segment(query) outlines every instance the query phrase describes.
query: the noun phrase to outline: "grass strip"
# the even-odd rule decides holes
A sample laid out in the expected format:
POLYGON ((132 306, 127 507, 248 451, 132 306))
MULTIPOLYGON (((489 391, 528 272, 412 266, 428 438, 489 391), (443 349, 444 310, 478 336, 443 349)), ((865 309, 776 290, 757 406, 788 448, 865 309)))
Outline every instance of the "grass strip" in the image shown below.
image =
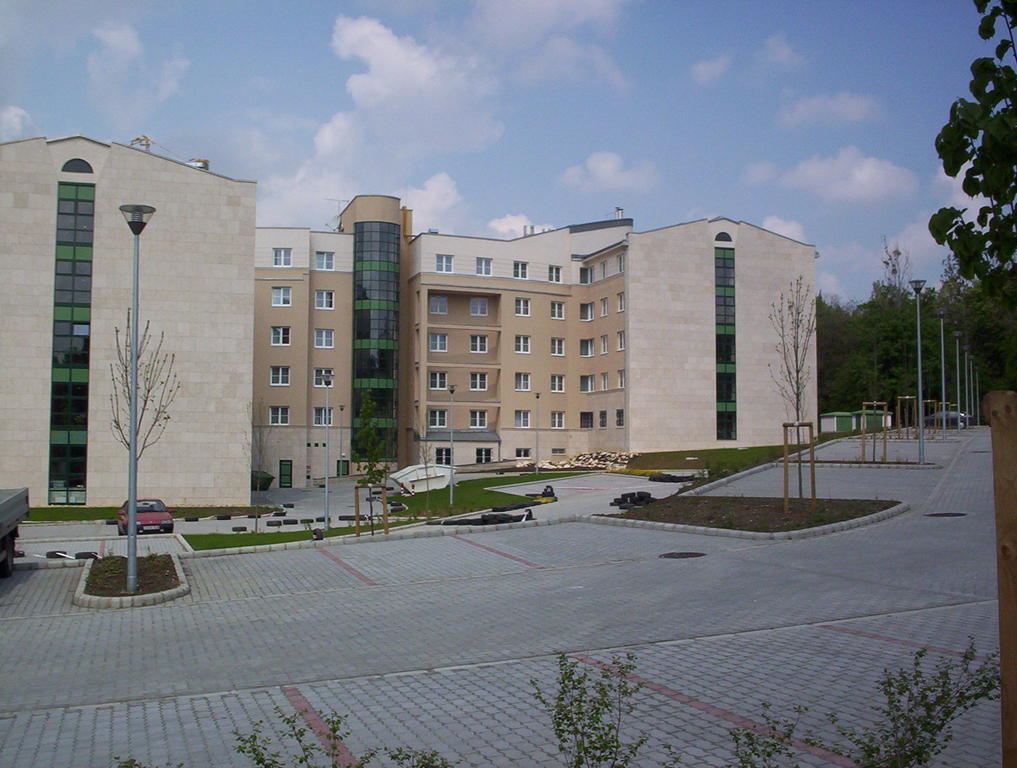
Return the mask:
POLYGON ((528 497, 488 489, 493 487, 534 482, 553 485, 556 480, 589 473, 589 469, 578 472, 545 473, 480 478, 456 482, 454 493, 454 506, 449 506, 449 488, 421 492, 413 496, 394 498, 407 506, 405 514, 421 516, 444 516, 486 509, 493 507, 523 502, 528 497))
MULTIPOLYGON (((71 506, 67 507, 30 507, 29 521, 40 522, 85 522, 115 519, 119 507, 106 507, 98 506, 92 507, 71 506)), ((233 516, 246 516, 250 514, 269 514, 274 508, 263 506, 227 506, 223 507, 207 506, 173 508, 173 517, 177 519, 194 516, 199 517, 206 517, 219 514, 229 514, 233 516)))
MULTIPOLYGON (((303 529, 286 531, 266 531, 237 533, 185 534, 184 537, 193 550, 198 551, 214 549, 222 549, 312 540, 313 536, 310 530, 303 529)), ((331 527, 325 534, 325 538, 329 538, 352 534, 356 531, 353 526, 331 527)), ((384 534, 379 504, 374 527, 375 535, 384 534)), ((371 534, 367 517, 362 517, 360 529, 362 536, 371 534)), ((414 521, 393 521, 389 524, 390 529, 410 524, 414 521)))

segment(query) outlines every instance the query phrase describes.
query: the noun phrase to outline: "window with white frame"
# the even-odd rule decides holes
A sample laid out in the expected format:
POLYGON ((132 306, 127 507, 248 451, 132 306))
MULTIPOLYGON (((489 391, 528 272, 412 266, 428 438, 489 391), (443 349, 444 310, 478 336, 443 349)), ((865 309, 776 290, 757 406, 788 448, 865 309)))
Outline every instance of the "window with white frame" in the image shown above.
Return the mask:
POLYGON ((323 388, 325 387, 333 387, 334 373, 333 368, 315 368, 313 375, 313 386, 323 388))
POLYGON ((429 298, 429 314, 446 315, 448 312, 448 300, 446 296, 440 295, 431 295, 429 298))
POLYGON ((562 337, 552 337, 550 340, 550 352, 552 356, 565 356, 565 339, 562 337))
POLYGON ((530 391, 531 387, 531 374, 527 372, 515 372, 515 391, 530 391))
POLYGON ((470 391, 486 391, 488 387, 488 374, 485 372, 470 372, 470 391))
POLYGON ((484 257, 476 257, 475 264, 475 274, 483 276, 490 276, 492 273, 492 259, 484 257))
POLYGON ((334 291, 330 290, 315 290, 315 308, 321 310, 333 310, 335 305, 334 302, 334 291))
POLYGON ((607 316, 609 311, 608 306, 608 301, 607 297, 600 298, 600 316, 603 317, 607 316))
POLYGON ((617 331, 617 350, 625 350, 626 344, 625 331, 617 331))
POLYGON ((530 428, 530 410, 515 410, 514 415, 514 424, 516 428, 530 428))
POLYGON ((530 335, 515 335, 515 352, 527 354, 530 353, 530 335))
POLYGON ((625 311, 626 307, 626 301, 625 292, 619 292, 616 297, 617 299, 617 311, 621 312, 625 311))
POLYGON ((452 452, 450 447, 440 447, 435 449, 435 463, 439 465, 451 465, 452 461, 452 452))
POLYGON ((592 268, 588 267, 580 267, 579 272, 579 280, 580 284, 589 284, 593 282, 593 272, 592 268))
POLYGON ((483 334, 471 334, 470 339, 470 353, 486 353, 488 350, 488 337, 483 334))
POLYGON ((332 417, 333 407, 314 407, 313 418, 313 422, 314 426, 332 426, 332 417))
POLYGON ((269 425, 289 425, 289 406, 270 406, 269 411, 269 425))
POLYGON ((320 251, 315 251, 315 270, 334 271, 334 252, 320 251))
POLYGON ((515 448, 515 458, 530 458, 531 454, 531 448, 515 448))
POLYGON ((550 423, 552 429, 564 429, 565 425, 565 411, 552 411, 550 423))
POLYGON ((492 448, 476 448, 475 451, 476 464, 491 463, 492 461, 492 448))
POLYGON ((290 326, 271 326, 271 345, 276 346, 288 346, 290 343, 290 326))
POLYGON ((594 304, 590 301, 589 303, 580 303, 580 321, 592 321, 594 318, 594 304))
POLYGON ((292 266, 292 248, 273 248, 273 266, 278 267, 287 267, 292 266))
POLYGON ((529 298, 516 298, 514 303, 515 305, 515 315, 518 316, 529 317, 531 314, 531 302, 529 298))
POLYGON ((487 410, 476 410, 470 409, 470 428, 487 428, 487 410))
POLYGON ((472 297, 470 300, 470 315, 479 317, 488 315, 488 299, 483 297, 472 297))
POLYGON ((606 276, 606 272, 607 264, 606 260, 602 260, 599 264, 600 279, 604 279, 606 276))
POLYGON ((292 304, 291 288, 287 286, 283 286, 281 287, 272 287, 272 296, 271 301, 273 306, 281 307, 282 306, 291 306, 292 304))
POLYGON ((595 389, 595 376, 591 374, 589 375, 580 375, 580 392, 593 392, 595 389))
POLYGON ((316 328, 314 332, 315 346, 317 348, 334 348, 334 330, 326 328, 316 328))
POLYGON ((445 254, 436 254, 436 266, 435 271, 441 273, 453 273, 453 256, 445 254))
POLYGON ((594 338, 587 338, 585 339, 580 339, 580 357, 592 357, 594 354, 594 338))
POLYGON ((550 391, 554 393, 561 393, 565 392, 565 374, 551 374, 550 379, 550 391))
POLYGON ((428 424, 430 428, 442 428, 447 426, 447 411, 444 409, 429 409, 428 414, 428 424))
POLYGON ((601 390, 605 390, 609 389, 609 376, 607 372, 603 372, 600 374, 601 386, 601 390))
POLYGON ((552 301, 550 308, 551 319, 565 320, 565 303, 558 301, 552 301))
POLYGON ((562 267, 553 265, 548 267, 548 281, 554 283, 562 283, 562 267))
POLYGON ((429 371, 429 389, 434 390, 447 390, 447 372, 443 371, 429 371))
POLYGON ((513 277, 517 279, 527 279, 528 275, 528 262, 522 261, 513 261, 513 277))
POLYGON ((290 366, 270 366, 270 386, 288 386, 290 382, 290 366))
POLYGON ((602 355, 608 353, 608 335, 601 335, 600 340, 600 351, 602 355))
POLYGON ((625 273, 625 254, 621 254, 617 256, 617 273, 625 273))
POLYGON ((429 351, 434 352, 448 352, 448 335, 445 333, 429 333, 429 351))
POLYGON ((618 388, 622 389, 626 387, 626 369, 618 369, 617 374, 618 388))

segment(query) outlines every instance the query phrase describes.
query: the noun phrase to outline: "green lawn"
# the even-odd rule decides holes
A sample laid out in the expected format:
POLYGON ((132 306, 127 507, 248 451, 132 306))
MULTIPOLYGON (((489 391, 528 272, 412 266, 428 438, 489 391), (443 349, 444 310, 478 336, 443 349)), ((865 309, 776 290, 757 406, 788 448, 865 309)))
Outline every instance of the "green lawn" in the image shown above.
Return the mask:
POLYGON ((411 497, 398 497, 399 501, 407 505, 407 510, 404 514, 423 516, 428 510, 432 516, 444 516, 480 510, 525 501, 526 497, 503 492, 486 490, 486 488, 530 482, 538 482, 553 485, 559 479, 589 473, 584 471, 516 475, 475 479, 456 482, 454 493, 454 507, 449 506, 449 488, 419 493, 411 497))
MULTIPOLYGON (((272 530, 255 533, 224 533, 202 534, 185 534, 184 537, 193 550, 220 549, 298 541, 308 541, 313 538, 310 530, 302 529, 281 531, 272 530)), ((326 538, 346 535, 354 533, 353 525, 342 527, 332 527, 326 534, 326 538)), ((375 518, 375 535, 383 534, 383 527, 380 515, 375 518)), ((369 523, 363 518, 360 529, 362 536, 370 534, 369 523)), ((390 522, 390 529, 409 524, 413 521, 401 521, 399 522, 390 522)), ((262 521, 259 526, 265 526, 262 521)))
MULTIPOLYGON (((67 507, 31 507, 28 520, 38 522, 71 521, 90 521, 114 519, 119 507, 65 506, 67 507)), ((267 514, 273 510, 269 507, 257 507, 236 506, 232 507, 178 507, 173 509, 175 519, 194 516, 203 517, 219 514, 229 514, 241 516, 258 513, 267 514)))

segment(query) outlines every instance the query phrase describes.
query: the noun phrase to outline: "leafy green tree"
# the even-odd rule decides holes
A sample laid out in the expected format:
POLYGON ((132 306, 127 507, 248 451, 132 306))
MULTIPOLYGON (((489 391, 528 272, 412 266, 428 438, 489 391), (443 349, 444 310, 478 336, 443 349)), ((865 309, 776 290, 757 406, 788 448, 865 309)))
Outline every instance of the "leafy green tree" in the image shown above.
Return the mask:
POLYGON ((362 395, 360 411, 357 418, 358 425, 353 444, 354 459, 360 464, 365 474, 364 483, 373 485, 383 483, 388 471, 382 460, 384 452, 384 441, 380 428, 376 422, 376 406, 373 398, 369 390, 365 390, 362 395))
POLYGON ((978 31, 982 40, 991 40, 997 37, 997 22, 1002 22, 1004 29, 996 45, 995 56, 978 58, 971 65, 972 78, 969 88, 974 100, 958 99, 951 107, 949 121, 936 138, 935 145, 947 175, 954 177, 963 172, 963 190, 968 196, 981 198, 983 202, 975 216, 965 218, 966 209, 943 207, 930 218, 929 229, 937 243, 949 246, 957 260, 960 274, 967 279, 976 278, 984 282, 991 295, 1001 297, 1008 306, 1017 307, 1017 265, 1014 258, 1017 250, 1017 221, 1013 204, 1017 193, 1017 74, 1007 60, 1017 60, 1014 44, 1014 27, 1017 23, 1017 0, 974 0, 975 7, 982 16, 978 31))

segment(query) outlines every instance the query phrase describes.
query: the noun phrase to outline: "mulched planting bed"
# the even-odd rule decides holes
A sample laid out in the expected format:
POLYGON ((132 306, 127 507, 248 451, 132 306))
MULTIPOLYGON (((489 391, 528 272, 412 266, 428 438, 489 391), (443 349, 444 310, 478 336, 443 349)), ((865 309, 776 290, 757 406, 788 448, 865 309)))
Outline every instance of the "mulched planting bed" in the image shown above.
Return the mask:
MULTIPOLYGON (((113 597, 125 596, 131 593, 125 592, 127 567, 127 558, 118 556, 109 556, 94 561, 85 590, 86 595, 113 597)), ((138 579, 136 595, 153 593, 171 589, 179 585, 176 570, 170 556, 166 554, 155 554, 137 558, 138 579)))
POLYGON ((811 499, 790 499, 789 513, 785 516, 782 498, 752 497, 692 496, 678 494, 620 513, 605 516, 707 527, 760 532, 775 532, 799 530, 866 516, 895 506, 901 502, 889 500, 817 499, 815 513, 810 509, 811 499))

